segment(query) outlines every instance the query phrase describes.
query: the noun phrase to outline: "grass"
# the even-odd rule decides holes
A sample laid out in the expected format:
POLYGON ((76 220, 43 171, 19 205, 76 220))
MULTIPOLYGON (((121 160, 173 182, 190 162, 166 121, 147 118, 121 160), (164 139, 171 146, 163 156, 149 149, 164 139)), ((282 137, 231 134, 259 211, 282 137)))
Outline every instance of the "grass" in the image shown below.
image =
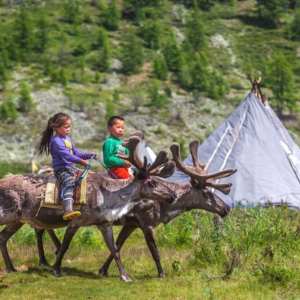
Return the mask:
MULTIPOLYGON (((66 254, 62 266, 65 276, 57 279, 49 273, 49 267, 39 267, 33 231, 26 225, 7 243, 14 266, 22 272, 10 274, 5 273, 3 260, 0 260, 0 299, 64 299, 68 298, 85 299, 242 299, 300 299, 299 250, 300 246, 299 231, 300 216, 297 212, 283 207, 274 209, 248 208, 236 208, 231 215, 221 222, 213 223, 211 214, 201 211, 195 211, 183 214, 165 226, 160 226, 156 229, 157 241, 166 278, 162 280, 156 277, 157 271, 145 242, 141 231, 136 231, 128 240, 121 252, 123 264, 133 282, 125 283, 119 280, 117 266, 113 263, 109 271, 109 277, 105 278, 98 275, 98 269, 105 260, 108 253, 100 234, 94 227, 81 228, 74 238, 70 248, 66 254)), ((51 264, 55 261, 54 247, 45 235, 46 256, 51 264)), ((64 230, 57 230, 58 236, 62 237, 64 230)), ((115 235, 120 231, 120 227, 114 227, 115 235)))

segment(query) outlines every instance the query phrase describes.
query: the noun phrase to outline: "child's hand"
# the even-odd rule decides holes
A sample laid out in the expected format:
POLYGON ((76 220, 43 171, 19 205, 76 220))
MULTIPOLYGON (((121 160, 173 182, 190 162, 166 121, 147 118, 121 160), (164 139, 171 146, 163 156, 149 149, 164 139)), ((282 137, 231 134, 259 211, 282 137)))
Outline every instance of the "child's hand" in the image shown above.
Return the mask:
POLYGON ((131 167, 131 163, 129 161, 125 161, 125 163, 124 167, 126 168, 130 168, 131 167))
POLYGON ((90 158, 95 154, 94 160, 95 159, 99 158, 98 157, 98 154, 95 153, 89 153, 89 157, 87 158, 90 158))
POLYGON ((90 163, 86 160, 81 159, 81 164, 84 166, 86 166, 90 163))

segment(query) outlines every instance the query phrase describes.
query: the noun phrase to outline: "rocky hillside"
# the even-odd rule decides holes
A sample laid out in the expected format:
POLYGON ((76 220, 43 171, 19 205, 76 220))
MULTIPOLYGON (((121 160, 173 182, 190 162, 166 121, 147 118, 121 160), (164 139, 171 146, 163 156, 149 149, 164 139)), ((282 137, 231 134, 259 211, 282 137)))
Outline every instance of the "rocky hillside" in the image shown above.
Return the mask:
MULTIPOLYGON (((1 113, 0 142, 0 161, 8 161, 13 163, 28 162, 36 143, 35 137, 44 130, 49 116, 61 110, 71 115, 73 121, 72 137, 79 150, 95 151, 100 153, 101 145, 107 135, 106 120, 109 115, 118 114, 125 117, 127 135, 136 130, 143 130, 147 143, 156 151, 167 148, 175 140, 182 145, 182 156, 187 155, 187 145, 190 140, 196 138, 203 140, 228 116, 251 89, 251 85, 247 77, 248 70, 254 77, 263 76, 262 90, 272 99, 274 93, 268 82, 267 63, 274 53, 282 49, 289 62, 293 62, 292 66, 296 87, 299 86, 299 44, 285 36, 286 25, 293 19, 293 11, 287 11, 278 27, 271 29, 257 22, 256 0, 237 1, 232 4, 218 2, 208 11, 199 10, 205 34, 205 49, 201 51, 206 55, 205 63, 208 76, 217 82, 221 77, 225 92, 214 97, 207 90, 195 89, 194 85, 185 86, 179 82, 176 72, 169 69, 166 78, 158 79, 155 70, 155 57, 163 51, 162 46, 151 48, 138 32, 142 25, 132 21, 122 5, 128 1, 82 1, 80 8, 80 22, 67 19, 60 1, 1 1, 0 13, 3 17, 2 30, 4 38, 9 41, 7 33, 18 21, 17 17, 24 8, 31 19, 32 24, 38 24, 39 17, 43 15, 43 6, 47 6, 46 24, 49 29, 46 47, 40 54, 34 50, 24 57, 15 60, 8 50, 10 58, 5 79, 2 83, 0 98, 1 106, 11 98, 17 109, 18 116, 13 122, 1 113), (95 45, 103 24, 99 19, 104 6, 108 7, 111 2, 116 2, 121 13, 118 29, 107 30, 110 53, 109 65, 106 70, 98 63, 104 61, 105 48, 95 45), (141 43, 144 58, 138 70, 134 72, 124 72, 123 43, 129 41, 123 38, 132 29, 136 38, 132 43, 141 43), (24 84, 28 89, 33 104, 26 112, 19 110, 24 84), (45 63, 51 61, 51 72, 46 71, 45 63), (28 2, 28 5, 22 8, 22 2, 28 2), (163 99, 160 103, 153 99, 163 99)), ((187 38, 185 18, 192 9, 181 4, 177 1, 164 1, 163 14, 161 21, 165 31, 171 28, 175 32, 178 45, 183 45, 187 38)), ((285 108, 283 121, 296 141, 300 144, 298 115, 296 109, 292 113, 285 108)), ((46 163, 50 161, 43 157, 39 162, 46 163)), ((34 32, 39 32, 39 27, 35 27, 34 32)), ((294 94, 297 98, 297 87, 294 94)), ((161 38, 164 45, 163 34, 161 38)))

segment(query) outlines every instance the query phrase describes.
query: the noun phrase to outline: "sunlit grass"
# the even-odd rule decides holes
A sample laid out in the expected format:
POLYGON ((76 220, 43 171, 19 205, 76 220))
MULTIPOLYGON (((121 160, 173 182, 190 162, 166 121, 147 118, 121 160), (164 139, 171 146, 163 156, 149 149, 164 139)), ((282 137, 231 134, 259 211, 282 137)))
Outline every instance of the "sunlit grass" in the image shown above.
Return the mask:
MULTIPOLYGON (((49 267, 39 267, 33 230, 26 225, 7 243, 12 260, 19 273, 6 274, 3 259, 0 260, 0 299, 7 299, 27 299, 64 299, 68 298, 87 299, 157 299, 296 299, 300 296, 299 259, 300 240, 298 234, 299 212, 282 207, 274 209, 251 208, 247 209, 240 208, 234 209, 232 214, 216 226, 212 219, 213 215, 202 211, 196 211, 184 214, 165 226, 160 225, 156 230, 157 241, 166 278, 158 280, 156 268, 140 230, 135 231, 122 248, 121 257, 125 268, 133 283, 120 282, 118 269, 113 261, 109 272, 109 278, 99 276, 98 271, 108 254, 100 233, 95 227, 81 228, 74 238, 70 247, 63 260, 62 267, 65 277, 57 278, 50 274, 49 267)), ((55 260, 54 247, 49 238, 44 236, 46 256, 51 265, 55 260)), ((56 232, 61 239, 65 229, 61 229, 56 232)), ((115 226, 115 235, 119 234, 120 228, 115 226)))

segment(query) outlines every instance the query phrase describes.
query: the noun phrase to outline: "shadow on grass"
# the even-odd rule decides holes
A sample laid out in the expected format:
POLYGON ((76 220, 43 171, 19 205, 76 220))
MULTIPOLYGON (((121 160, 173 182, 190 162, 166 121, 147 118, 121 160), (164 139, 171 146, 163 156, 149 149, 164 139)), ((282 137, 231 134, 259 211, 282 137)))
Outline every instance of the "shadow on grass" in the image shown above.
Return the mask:
MULTIPOLYGON (((72 276, 83 277, 91 279, 98 279, 102 277, 101 275, 93 273, 94 272, 85 271, 80 269, 67 267, 64 267, 62 268, 63 272, 63 277, 72 276)), ((47 267, 31 267, 25 272, 28 274, 35 274, 42 277, 49 277, 49 275, 55 277, 51 272, 51 268, 47 267)))

